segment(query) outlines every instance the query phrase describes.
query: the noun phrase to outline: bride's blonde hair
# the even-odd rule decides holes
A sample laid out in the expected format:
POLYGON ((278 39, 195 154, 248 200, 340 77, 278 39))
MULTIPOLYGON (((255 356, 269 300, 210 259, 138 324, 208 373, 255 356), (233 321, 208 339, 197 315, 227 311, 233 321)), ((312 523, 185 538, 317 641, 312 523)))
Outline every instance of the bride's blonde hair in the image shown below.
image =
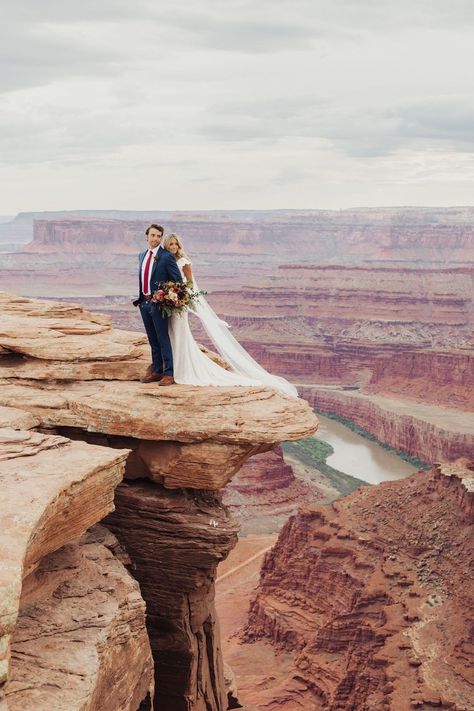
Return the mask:
POLYGON ((184 249, 183 244, 181 239, 176 233, 171 233, 165 237, 163 241, 163 247, 168 250, 169 244, 172 239, 176 240, 178 246, 178 250, 176 254, 176 259, 184 258, 189 259, 189 258, 184 249))

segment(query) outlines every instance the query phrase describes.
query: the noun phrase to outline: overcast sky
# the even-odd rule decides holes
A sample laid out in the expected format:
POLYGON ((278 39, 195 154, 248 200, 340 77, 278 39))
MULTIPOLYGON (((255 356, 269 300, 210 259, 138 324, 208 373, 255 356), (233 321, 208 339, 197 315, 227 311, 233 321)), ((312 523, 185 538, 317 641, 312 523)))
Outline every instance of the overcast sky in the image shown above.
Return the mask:
POLYGON ((340 208, 357 206, 474 204, 474 2, 466 0, 180 0, 1 0, 0 72, 0 216, 23 210, 98 209, 340 208))

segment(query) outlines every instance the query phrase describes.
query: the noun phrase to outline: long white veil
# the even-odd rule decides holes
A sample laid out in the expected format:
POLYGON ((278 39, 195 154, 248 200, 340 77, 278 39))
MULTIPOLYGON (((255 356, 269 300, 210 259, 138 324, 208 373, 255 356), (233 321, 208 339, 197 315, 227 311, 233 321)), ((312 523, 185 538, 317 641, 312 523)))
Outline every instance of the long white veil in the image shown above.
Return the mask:
MULTIPOLYGON (((294 397, 298 397, 298 391, 292 384, 282 377, 271 374, 258 364, 238 342, 230 332, 230 325, 218 317, 202 294, 198 300, 193 303, 190 312, 195 314, 200 320, 207 334, 217 351, 229 365, 232 371, 245 378, 253 380, 265 386, 275 389, 284 394, 294 397)), ((179 261, 183 263, 192 264, 185 252, 179 261)), ((165 249, 165 240, 171 236, 178 237, 173 233, 161 239, 160 247, 165 249)), ((196 280, 193 273, 193 283, 194 289, 199 290, 196 280)))
MULTIPOLYGON (((232 370, 243 377, 254 379, 266 386, 276 389, 280 392, 298 398, 298 391, 292 384, 282 377, 271 374, 258 364, 238 342, 230 332, 228 324, 217 316, 202 294, 198 301, 194 302, 191 312, 199 318, 207 334, 218 352, 229 364, 232 370)), ((199 288, 195 279, 193 278, 195 290, 199 288)))

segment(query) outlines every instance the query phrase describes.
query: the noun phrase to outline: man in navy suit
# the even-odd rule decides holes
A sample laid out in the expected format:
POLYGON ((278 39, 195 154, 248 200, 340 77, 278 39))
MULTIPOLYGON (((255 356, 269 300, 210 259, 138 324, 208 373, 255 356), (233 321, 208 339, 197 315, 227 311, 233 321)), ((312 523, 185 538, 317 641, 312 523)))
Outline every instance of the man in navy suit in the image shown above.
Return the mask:
POLYGON ((152 365, 140 381, 146 383, 158 381, 160 386, 170 385, 174 383, 173 372, 173 357, 168 330, 168 318, 151 299, 153 294, 158 288, 158 283, 167 281, 182 282, 182 277, 174 256, 160 246, 164 231, 163 227, 153 223, 146 230, 148 249, 139 254, 139 297, 132 303, 139 307, 140 311, 152 352, 152 365))

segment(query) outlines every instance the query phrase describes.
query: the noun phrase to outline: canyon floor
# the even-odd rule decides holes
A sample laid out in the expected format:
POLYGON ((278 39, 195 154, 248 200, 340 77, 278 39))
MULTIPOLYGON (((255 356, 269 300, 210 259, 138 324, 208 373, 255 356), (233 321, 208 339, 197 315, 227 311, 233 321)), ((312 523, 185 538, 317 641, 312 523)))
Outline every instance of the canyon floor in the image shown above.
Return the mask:
POLYGON ((257 589, 264 552, 268 551, 274 544, 278 537, 276 533, 271 535, 250 535, 240 539, 228 558, 218 566, 216 585, 216 608, 220 623, 222 648, 224 660, 231 668, 236 678, 239 701, 243 704, 257 705, 265 700, 266 692, 283 683, 287 678, 293 663, 293 654, 276 650, 269 641, 259 640, 251 644, 242 642, 240 635, 247 621, 250 601, 257 589))

